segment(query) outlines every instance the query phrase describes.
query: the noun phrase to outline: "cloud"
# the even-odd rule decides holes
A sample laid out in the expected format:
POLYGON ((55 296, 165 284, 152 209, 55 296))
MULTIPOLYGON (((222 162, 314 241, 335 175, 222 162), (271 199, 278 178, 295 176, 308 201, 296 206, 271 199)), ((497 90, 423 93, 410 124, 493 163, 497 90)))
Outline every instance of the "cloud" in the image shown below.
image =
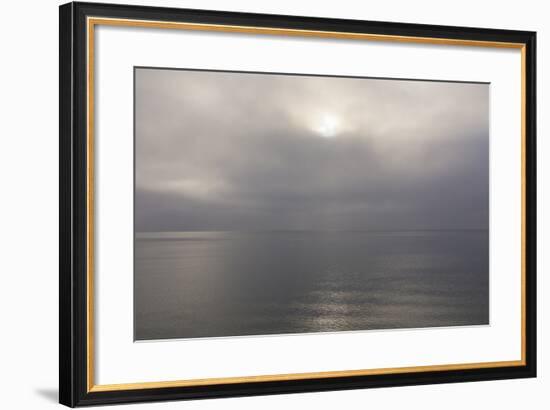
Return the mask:
POLYGON ((308 229, 411 229, 488 228, 489 84, 339 78, 179 70, 136 69, 136 227, 137 231, 308 229))

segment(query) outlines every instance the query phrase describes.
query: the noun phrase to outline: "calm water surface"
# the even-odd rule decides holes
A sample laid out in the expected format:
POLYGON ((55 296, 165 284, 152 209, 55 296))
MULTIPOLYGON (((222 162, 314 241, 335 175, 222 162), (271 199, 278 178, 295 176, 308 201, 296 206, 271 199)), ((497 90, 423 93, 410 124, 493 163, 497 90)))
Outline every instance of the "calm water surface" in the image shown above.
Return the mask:
POLYGON ((332 232, 205 232, 137 233, 135 244, 135 336, 137 340, 295 333, 489 324, 489 280, 488 231, 332 232))

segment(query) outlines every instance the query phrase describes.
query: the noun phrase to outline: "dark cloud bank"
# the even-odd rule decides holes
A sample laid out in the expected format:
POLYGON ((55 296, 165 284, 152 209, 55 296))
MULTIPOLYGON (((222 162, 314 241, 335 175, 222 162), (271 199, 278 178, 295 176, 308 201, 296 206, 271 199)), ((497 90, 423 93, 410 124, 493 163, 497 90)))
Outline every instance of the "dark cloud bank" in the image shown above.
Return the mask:
POLYGON ((211 72, 175 70, 136 69, 136 180, 135 211, 136 231, 337 229, 488 229, 489 84, 475 84, 211 72))

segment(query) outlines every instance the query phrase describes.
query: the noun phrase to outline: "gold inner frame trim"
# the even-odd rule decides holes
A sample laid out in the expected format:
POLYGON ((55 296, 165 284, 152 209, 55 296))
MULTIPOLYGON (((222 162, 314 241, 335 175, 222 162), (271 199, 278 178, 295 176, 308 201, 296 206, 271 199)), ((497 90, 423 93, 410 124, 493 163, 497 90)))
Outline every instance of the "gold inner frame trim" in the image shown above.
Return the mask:
POLYGON ((357 376, 378 375, 492 368, 518 366, 526 366, 526 360, 526 217, 525 213, 526 205, 526 149, 526 45, 522 43, 405 36, 342 32, 227 25, 110 18, 87 17, 87 28, 87 222, 87 270, 86 274, 87 292, 87 392, 98 392, 212 385, 331 378, 357 376), (95 362, 94 279, 94 96, 94 50, 94 30, 97 25, 188 30, 194 31, 227 32, 235 33, 327 38, 425 44, 519 49, 521 53, 521 237, 521 360, 452 364, 369 369, 283 374, 163 381, 96 385, 94 381, 95 377, 95 362))
POLYGON ((200 386, 220 384, 236 384, 240 383, 299 380, 353 376, 381 375, 405 373, 417 373, 431 371, 460 370, 489 368, 511 366, 522 366, 522 360, 517 361, 487 362, 462 364, 421 366, 356 370, 316 372, 308 373, 267 375, 254 376, 198 379, 171 381, 151 382, 120 384, 114 384, 94 385, 90 391, 94 392, 107 391, 143 389, 194 386, 200 386))

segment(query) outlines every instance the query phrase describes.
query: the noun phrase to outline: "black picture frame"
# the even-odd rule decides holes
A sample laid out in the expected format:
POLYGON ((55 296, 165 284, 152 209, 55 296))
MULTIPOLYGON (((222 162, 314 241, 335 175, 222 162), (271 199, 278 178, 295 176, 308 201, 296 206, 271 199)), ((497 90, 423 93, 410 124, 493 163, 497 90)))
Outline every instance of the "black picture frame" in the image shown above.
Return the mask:
POLYGON ((365 21, 240 13, 230 12, 73 2, 60 6, 59 61, 60 104, 59 109, 60 141, 59 177, 60 189, 59 320, 59 402, 69 407, 103 404, 258 395, 444 383, 536 377, 536 100, 536 32, 365 21), (90 16, 104 18, 114 18, 302 30, 307 30, 474 41, 517 43, 522 45, 525 54, 524 107, 525 113, 524 142, 524 227, 525 231, 524 274, 524 331, 525 355, 523 365, 491 368, 473 368, 335 377, 269 381, 257 381, 199 386, 185 386, 99 391, 90 390, 87 342, 88 338, 87 315, 88 268, 87 217, 87 103, 87 20, 90 16))

